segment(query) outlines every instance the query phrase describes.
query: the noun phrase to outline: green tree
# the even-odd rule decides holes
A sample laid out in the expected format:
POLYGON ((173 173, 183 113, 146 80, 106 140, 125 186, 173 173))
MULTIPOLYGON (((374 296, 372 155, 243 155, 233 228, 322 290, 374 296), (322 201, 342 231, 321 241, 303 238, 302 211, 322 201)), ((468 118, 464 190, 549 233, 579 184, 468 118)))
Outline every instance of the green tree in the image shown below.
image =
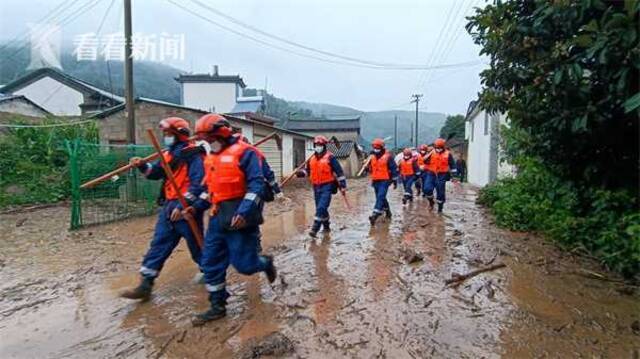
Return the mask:
POLYGON ((448 138, 451 134, 455 134, 452 139, 464 140, 465 128, 465 116, 461 115, 451 115, 447 117, 445 123, 441 129, 439 134, 441 138, 448 138))
POLYGON ((513 141, 511 150, 516 154, 539 157, 555 173, 564 178, 609 189, 624 188, 632 190, 637 194, 638 174, 638 147, 640 94, 638 90, 640 62, 640 48, 638 44, 638 17, 640 6, 637 0, 614 1, 588 0, 545 0, 497 1, 479 10, 471 17, 467 29, 476 43, 482 47, 481 53, 490 56, 491 67, 480 74, 484 88, 480 96, 483 106, 489 110, 508 112, 512 125, 520 131, 521 141, 513 141))

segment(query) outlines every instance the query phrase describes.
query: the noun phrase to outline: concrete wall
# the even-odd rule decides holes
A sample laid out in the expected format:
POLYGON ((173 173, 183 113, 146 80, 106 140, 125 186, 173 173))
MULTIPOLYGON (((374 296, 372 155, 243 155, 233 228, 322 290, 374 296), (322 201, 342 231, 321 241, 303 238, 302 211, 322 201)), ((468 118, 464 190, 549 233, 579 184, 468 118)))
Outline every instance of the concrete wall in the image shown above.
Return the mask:
POLYGON ((495 117, 483 110, 480 110, 472 117, 467 120, 465 131, 465 137, 468 141, 467 162, 468 182, 478 186, 484 186, 500 178, 515 175, 515 167, 504 160, 504 154, 501 145, 500 127, 508 123, 507 114, 501 114, 495 117), (486 130, 484 126, 488 126, 486 130))
POLYGON ((0 102, 0 112, 24 115, 34 117, 46 117, 46 112, 23 99, 13 99, 6 101, 0 102))
POLYGON ((483 186, 489 183, 490 178, 491 136, 491 129, 488 127, 485 135, 485 124, 490 127, 491 122, 490 117, 483 109, 466 121, 466 131, 465 136, 468 140, 467 170, 468 172, 468 182, 478 186, 483 186))
POLYGON ((237 97, 239 94, 239 88, 237 84, 233 83, 188 83, 182 83, 182 100, 184 106, 199 109, 210 112, 223 113, 227 113, 231 111, 235 105, 237 97))
MULTIPOLYGON (((161 119, 168 117, 175 116, 183 118, 189 122, 192 130, 194 129, 195 121, 204 114, 198 111, 193 111, 140 102, 135 105, 136 119, 136 144, 150 144, 146 130, 152 128, 156 130, 156 136, 161 137, 161 132, 158 128, 158 124, 161 119)), ((119 111, 103 119, 98 120, 100 142, 104 144, 115 143, 125 143, 126 139, 126 121, 124 111, 119 111)))
POLYGON ((85 101, 82 93, 50 77, 44 77, 34 82, 19 90, 12 93, 16 95, 24 95, 32 101, 45 109, 54 115, 65 116, 76 116, 81 115, 81 110, 80 105, 85 101))

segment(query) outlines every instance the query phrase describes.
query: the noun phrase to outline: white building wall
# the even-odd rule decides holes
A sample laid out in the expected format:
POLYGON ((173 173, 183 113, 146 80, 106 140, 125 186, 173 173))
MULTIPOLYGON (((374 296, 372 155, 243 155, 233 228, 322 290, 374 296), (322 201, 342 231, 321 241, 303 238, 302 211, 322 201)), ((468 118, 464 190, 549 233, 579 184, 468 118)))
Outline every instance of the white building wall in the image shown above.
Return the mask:
POLYGON ((289 134, 282 133, 282 160, 283 172, 285 176, 293 172, 294 166, 293 162, 294 158, 293 149, 293 136, 289 134))
MULTIPOLYGON (((484 129, 486 112, 483 109, 467 121, 467 131, 465 136, 468 140, 467 169, 467 177, 469 183, 479 186, 484 186, 489 183, 490 175, 490 149, 491 151, 490 139, 491 129, 487 128, 486 135, 484 129)), ((486 122, 489 127, 491 122, 489 118, 486 122)))
POLYGON ((234 83, 213 83, 209 82, 203 83, 195 83, 187 82, 182 84, 182 105, 207 111, 219 113, 228 113, 234 108, 239 91, 238 85, 234 83))
POLYGON ((45 77, 36 81, 17 91, 12 93, 16 95, 24 95, 32 101, 45 109, 54 115, 67 116, 77 116, 81 115, 81 110, 80 105, 85 101, 82 93, 50 77, 45 77))

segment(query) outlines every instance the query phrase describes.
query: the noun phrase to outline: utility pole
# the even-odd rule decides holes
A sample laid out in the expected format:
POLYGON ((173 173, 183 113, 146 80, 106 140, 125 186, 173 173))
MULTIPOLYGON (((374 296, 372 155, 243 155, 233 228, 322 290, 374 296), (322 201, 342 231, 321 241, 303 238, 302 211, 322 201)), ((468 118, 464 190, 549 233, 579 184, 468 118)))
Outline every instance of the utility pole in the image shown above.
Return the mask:
POLYGON ((415 148, 417 149, 419 145, 419 104, 420 98, 424 96, 421 94, 413 94, 412 96, 413 100, 410 102, 415 102, 416 106, 415 119, 415 148))
POLYGON ((397 115, 395 115, 394 118, 394 151, 398 152, 397 151, 397 147, 398 147, 397 141, 398 133, 397 129, 398 121, 397 115))
POLYGON ((124 0, 124 17, 125 53, 124 65, 125 91, 125 107, 127 130, 126 135, 127 143, 132 144, 136 144, 135 118, 134 109, 134 98, 133 75, 132 41, 132 27, 131 4, 131 0, 124 0))

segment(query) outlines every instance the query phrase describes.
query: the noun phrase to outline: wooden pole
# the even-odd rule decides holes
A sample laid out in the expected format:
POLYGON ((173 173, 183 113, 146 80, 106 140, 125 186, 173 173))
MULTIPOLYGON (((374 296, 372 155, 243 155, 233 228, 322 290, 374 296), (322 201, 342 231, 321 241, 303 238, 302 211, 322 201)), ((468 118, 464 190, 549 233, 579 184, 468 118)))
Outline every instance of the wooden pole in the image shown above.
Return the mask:
MULTIPOLYGON (((152 129, 148 129, 147 132, 153 146, 156 150, 167 179, 170 184, 176 192, 179 201, 185 210, 189 206, 185 198, 177 184, 169 165, 162 155, 162 149, 152 129)), ((185 213, 183 215, 195 237, 197 243, 200 248, 203 248, 203 239, 196 221, 191 215, 185 213)))

